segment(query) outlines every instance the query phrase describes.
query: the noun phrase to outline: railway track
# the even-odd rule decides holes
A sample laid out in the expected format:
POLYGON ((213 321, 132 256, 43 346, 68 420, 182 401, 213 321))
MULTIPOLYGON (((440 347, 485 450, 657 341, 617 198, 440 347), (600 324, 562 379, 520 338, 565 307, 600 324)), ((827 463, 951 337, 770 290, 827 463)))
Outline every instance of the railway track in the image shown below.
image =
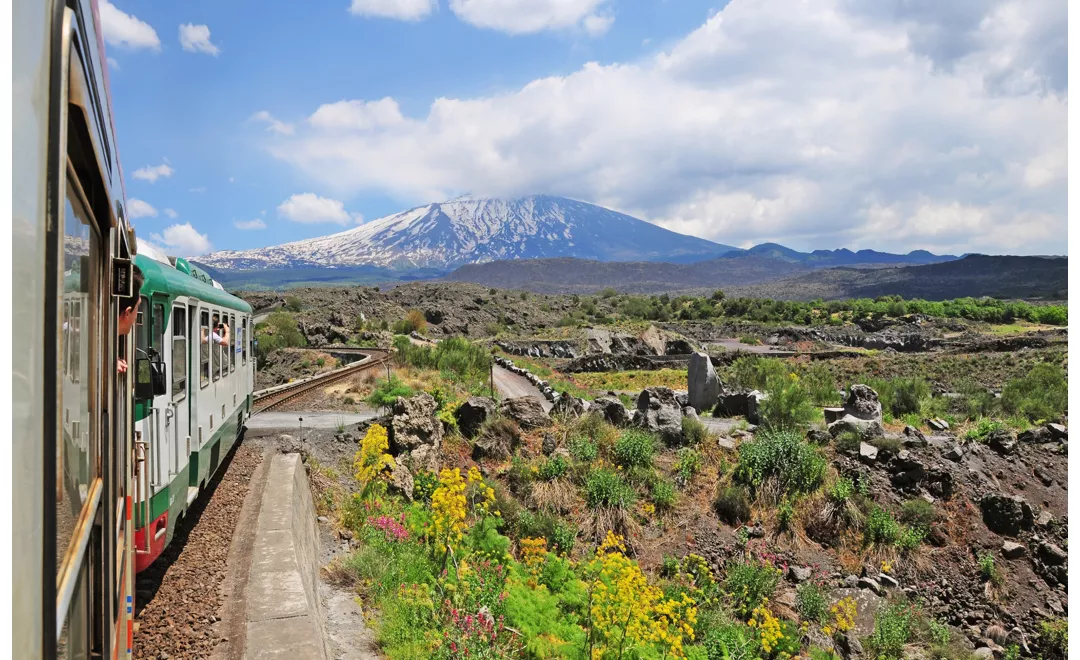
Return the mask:
POLYGON ((385 367, 390 361, 392 356, 390 350, 365 348, 349 351, 367 355, 366 359, 353 363, 341 368, 300 381, 253 392, 253 406, 252 415, 273 409, 298 398, 314 390, 354 376, 373 368, 385 367))

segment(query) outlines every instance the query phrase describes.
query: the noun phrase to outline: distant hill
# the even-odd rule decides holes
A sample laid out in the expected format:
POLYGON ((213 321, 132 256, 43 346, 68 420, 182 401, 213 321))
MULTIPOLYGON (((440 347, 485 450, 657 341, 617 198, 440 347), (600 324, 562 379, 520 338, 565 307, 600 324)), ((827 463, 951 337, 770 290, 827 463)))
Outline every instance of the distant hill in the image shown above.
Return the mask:
POLYGON ((477 283, 498 288, 524 289, 540 293, 592 293, 608 287, 627 293, 701 292, 722 287, 729 294, 792 300, 833 299, 898 294, 908 298, 945 299, 965 296, 1052 297, 1067 293, 1067 257, 969 256, 962 259, 933 264, 878 268, 856 268, 852 267, 816 268, 805 263, 771 256, 761 256, 745 252, 691 264, 663 264, 635 262, 607 263, 574 259, 553 259, 504 261, 464 266, 446 276, 446 280, 477 283))
MULTIPOLYGON (((904 254, 897 254, 868 250, 853 251, 843 248, 832 250, 819 249, 809 253, 800 252, 775 243, 763 243, 748 249, 744 253, 770 257, 794 263, 800 263, 816 268, 840 266, 867 265, 921 265, 956 260, 955 255, 936 255, 924 250, 917 250, 904 254)), ((733 252, 724 255, 729 257, 738 256, 733 252)))
POLYGON ((1008 256, 969 255, 961 259, 942 263, 913 266, 873 269, 861 269, 845 267, 814 270, 792 277, 784 277, 728 291, 729 295, 795 300, 834 299, 899 295, 904 297, 937 300, 961 297, 1042 298, 1067 299, 1068 285, 1068 257, 1008 256))

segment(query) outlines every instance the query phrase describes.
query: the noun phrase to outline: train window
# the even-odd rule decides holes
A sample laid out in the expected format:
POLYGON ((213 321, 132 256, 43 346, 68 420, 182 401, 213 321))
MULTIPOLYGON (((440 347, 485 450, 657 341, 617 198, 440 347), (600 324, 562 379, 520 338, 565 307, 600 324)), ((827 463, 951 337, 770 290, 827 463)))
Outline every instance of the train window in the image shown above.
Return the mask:
POLYGON ((186 390, 187 372, 188 370, 186 309, 182 306, 173 307, 172 330, 171 362, 172 386, 174 399, 184 397, 186 390))
POLYGON ((165 329, 165 310, 164 305, 160 303, 156 303, 153 307, 153 318, 151 340, 151 346, 157 353, 160 357, 164 355, 163 348, 165 329))
POLYGON ((100 347, 100 307, 101 253, 100 240, 91 216, 82 203, 73 185, 69 185, 62 223, 64 229, 63 246, 61 354, 68 355, 69 377, 60 380, 58 408, 61 422, 57 442, 56 526, 57 542, 54 569, 68 580, 76 580, 84 556, 77 554, 77 538, 83 530, 78 524, 84 506, 91 506, 95 487, 99 485, 98 417, 92 405, 97 396, 94 366, 98 364, 100 347))
POLYGON ((209 312, 205 310, 200 310, 200 333, 201 337, 200 348, 200 386, 205 387, 210 383, 210 343, 209 312))
POLYGON ((221 376, 221 370, 222 364, 220 346, 218 339, 220 336, 219 324, 221 323, 221 318, 218 313, 214 313, 213 317, 211 333, 211 345, 213 356, 213 364, 212 369, 213 373, 213 377, 215 381, 219 380, 221 376))
POLYGON ((246 365, 247 359, 248 342, 247 337, 247 319, 245 316, 242 320, 241 331, 239 338, 242 354, 242 363, 246 365))
MULTIPOLYGON (((231 341, 227 349, 230 355, 229 362, 231 370, 235 370, 236 353, 239 346, 239 338, 231 341)), ((236 333, 236 326, 235 315, 230 315, 230 319, 229 324, 230 328, 230 332, 236 333)))

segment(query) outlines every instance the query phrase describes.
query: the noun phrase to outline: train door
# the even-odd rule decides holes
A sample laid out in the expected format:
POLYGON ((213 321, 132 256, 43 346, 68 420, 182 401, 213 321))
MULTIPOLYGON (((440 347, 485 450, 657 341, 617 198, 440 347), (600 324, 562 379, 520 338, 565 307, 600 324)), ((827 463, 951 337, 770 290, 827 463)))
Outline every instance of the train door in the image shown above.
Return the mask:
POLYGON ((167 426, 166 436, 170 446, 168 452, 168 476, 170 483, 182 470, 187 458, 180 453, 187 444, 187 439, 190 434, 190 420, 188 410, 188 382, 189 362, 188 341, 190 334, 188 322, 188 307, 183 304, 175 304, 170 311, 172 317, 168 338, 170 355, 169 370, 171 387, 170 398, 166 414, 167 426))

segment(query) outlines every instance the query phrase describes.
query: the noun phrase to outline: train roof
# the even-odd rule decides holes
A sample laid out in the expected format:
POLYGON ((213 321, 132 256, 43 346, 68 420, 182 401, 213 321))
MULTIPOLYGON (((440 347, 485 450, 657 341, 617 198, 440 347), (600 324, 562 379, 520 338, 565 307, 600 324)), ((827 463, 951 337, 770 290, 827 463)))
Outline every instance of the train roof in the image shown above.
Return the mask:
POLYGON ((218 283, 197 269, 190 266, 185 259, 168 257, 144 243, 140 242, 135 262, 144 275, 143 293, 165 293, 172 297, 187 296, 242 312, 251 313, 252 309, 247 302, 229 293, 218 283))

